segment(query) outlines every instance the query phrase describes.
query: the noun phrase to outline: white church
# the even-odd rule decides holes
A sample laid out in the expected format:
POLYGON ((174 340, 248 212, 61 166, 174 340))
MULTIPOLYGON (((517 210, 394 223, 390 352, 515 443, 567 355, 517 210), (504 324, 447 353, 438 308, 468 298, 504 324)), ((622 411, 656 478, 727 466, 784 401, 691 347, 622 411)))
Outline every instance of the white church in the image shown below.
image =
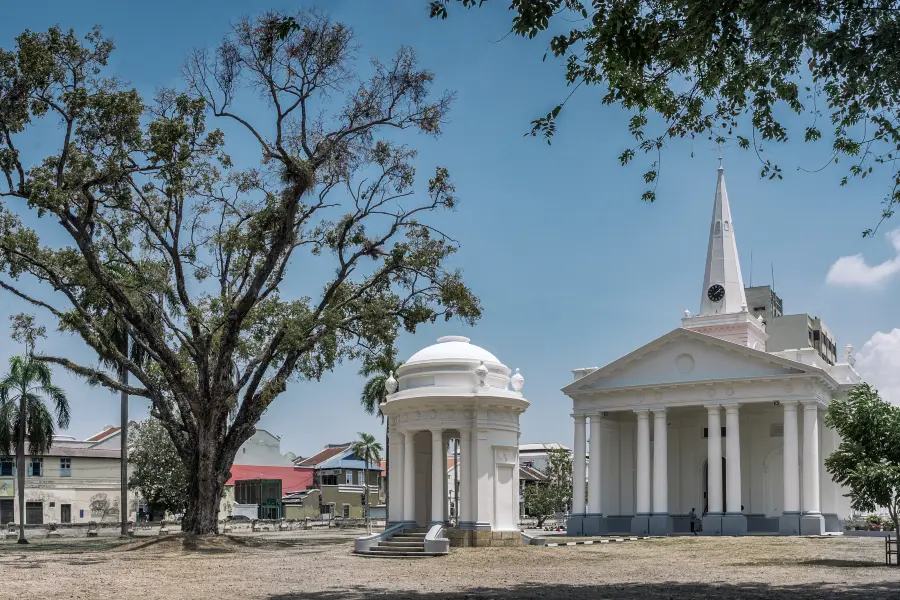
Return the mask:
POLYGON ((766 324, 748 311, 724 174, 720 164, 711 223, 700 310, 696 317, 686 310, 680 327, 603 367, 573 370, 576 380, 562 390, 573 402, 574 438, 573 501, 567 529, 570 536, 621 533, 660 535, 690 532, 692 509, 702 521, 702 534, 736 535, 763 533, 810 535, 840 530, 840 520, 849 514, 849 501, 824 470, 824 459, 838 446, 837 434, 824 426, 823 415, 830 401, 848 391, 859 379, 848 353, 845 363, 829 364, 812 348, 767 352, 766 324))

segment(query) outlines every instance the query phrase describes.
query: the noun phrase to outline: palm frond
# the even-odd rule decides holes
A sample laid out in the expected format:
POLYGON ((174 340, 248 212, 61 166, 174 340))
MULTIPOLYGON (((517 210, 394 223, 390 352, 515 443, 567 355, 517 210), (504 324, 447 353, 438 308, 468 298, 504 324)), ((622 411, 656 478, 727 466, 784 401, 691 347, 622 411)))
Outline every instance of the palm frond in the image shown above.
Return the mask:
POLYGON ((35 394, 27 394, 25 398, 26 406, 26 425, 29 447, 29 453, 33 456, 38 456, 44 454, 51 448, 55 429, 53 417, 41 397, 35 394))
POLYGON ((0 401, 0 453, 7 455, 12 455, 15 449, 16 431, 15 426, 18 421, 17 417, 18 411, 18 403, 10 401, 0 401))

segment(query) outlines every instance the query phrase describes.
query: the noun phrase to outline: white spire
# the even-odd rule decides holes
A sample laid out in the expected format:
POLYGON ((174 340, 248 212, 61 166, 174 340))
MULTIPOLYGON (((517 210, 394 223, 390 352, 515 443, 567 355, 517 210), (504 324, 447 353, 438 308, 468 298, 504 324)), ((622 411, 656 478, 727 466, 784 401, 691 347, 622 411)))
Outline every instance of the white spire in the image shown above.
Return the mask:
POLYGON ((734 227, 724 177, 724 170, 720 159, 717 184, 710 230, 706 266, 700 311, 699 316, 740 313, 746 309, 746 300, 734 232, 734 227))

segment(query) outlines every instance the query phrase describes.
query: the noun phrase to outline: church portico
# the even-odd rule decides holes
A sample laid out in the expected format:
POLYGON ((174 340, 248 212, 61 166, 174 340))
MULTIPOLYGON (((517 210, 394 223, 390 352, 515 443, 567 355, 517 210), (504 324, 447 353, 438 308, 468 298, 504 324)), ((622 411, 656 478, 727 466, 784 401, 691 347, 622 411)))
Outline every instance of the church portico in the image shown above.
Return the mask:
POLYGON ((840 518, 849 515, 849 503, 824 470, 823 458, 837 446, 836 434, 824 427, 823 414, 832 398, 845 394, 859 379, 850 360, 833 366, 816 362, 804 349, 767 353, 766 323, 748 312, 724 175, 720 165, 711 223, 700 313, 695 316, 686 310, 680 327, 601 368, 574 369, 575 381, 562 390, 573 402, 574 438, 572 513, 567 527, 570 536, 602 533, 657 535, 697 532, 707 535, 740 535, 756 533, 806 535, 839 530, 840 518))

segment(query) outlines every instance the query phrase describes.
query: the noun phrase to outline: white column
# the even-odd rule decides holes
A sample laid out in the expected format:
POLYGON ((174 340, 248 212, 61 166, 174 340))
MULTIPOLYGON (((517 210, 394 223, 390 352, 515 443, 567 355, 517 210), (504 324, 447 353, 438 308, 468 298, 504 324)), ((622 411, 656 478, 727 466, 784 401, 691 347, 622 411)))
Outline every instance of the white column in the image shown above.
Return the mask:
POLYGON ((653 410, 654 420, 654 439, 653 454, 654 458, 653 475, 653 514, 668 515, 668 477, 667 416, 666 409, 653 410))
POLYGON ((602 511, 601 500, 601 420, 599 415, 592 415, 590 418, 590 433, 588 489, 588 514, 600 515, 602 511))
POLYGON ((481 529, 489 528, 496 523, 493 512, 493 483, 494 458, 488 429, 476 429, 473 433, 473 444, 476 448, 474 455, 477 459, 474 476, 477 483, 477 499, 476 528, 481 529))
POLYGON ((411 523, 416 523, 415 506, 415 431, 407 431, 404 435, 403 504, 403 521, 411 523))
POLYGON ((392 523, 398 523, 404 520, 403 511, 403 488, 404 443, 403 442, 404 437, 402 433, 391 431, 389 435, 389 444, 391 455, 391 462, 388 463, 388 481, 390 501, 388 520, 392 523))
POLYGON ((803 514, 820 514, 819 487, 819 450, 818 417, 817 402, 803 402, 804 427, 803 432, 803 514))
POLYGON ((574 448, 572 513, 576 515, 583 515, 585 511, 586 440, 585 437, 586 433, 585 429, 586 419, 585 415, 574 415, 574 448))
POLYGON ((472 464, 471 457, 473 453, 471 441, 471 430, 464 428, 460 430, 460 460, 461 464, 459 490, 459 519, 461 524, 468 524, 473 521, 471 508, 473 504, 472 499, 472 489, 471 480, 472 464))
POLYGON ((636 515, 647 515, 651 513, 651 470, 649 414, 648 410, 637 410, 637 465, 636 500, 636 515))
POLYGON ((723 510, 722 487, 722 476, 721 427, 721 407, 717 405, 708 405, 708 450, 707 471, 708 477, 707 484, 707 509, 709 514, 721 514, 723 510))
POLYGON ((741 464, 739 422, 739 408, 737 404, 725 406, 726 418, 726 501, 727 512, 733 514, 741 514, 741 498, 742 494, 741 487, 741 464))
POLYGON ((445 501, 444 490, 444 485, 446 478, 446 454, 443 443, 442 429, 431 429, 432 445, 432 466, 431 470, 432 480, 432 501, 430 525, 443 523, 443 509, 445 501))
POLYGON ((800 513, 800 490, 799 463, 797 402, 783 402, 784 412, 783 450, 784 503, 783 508, 783 513, 800 513))

